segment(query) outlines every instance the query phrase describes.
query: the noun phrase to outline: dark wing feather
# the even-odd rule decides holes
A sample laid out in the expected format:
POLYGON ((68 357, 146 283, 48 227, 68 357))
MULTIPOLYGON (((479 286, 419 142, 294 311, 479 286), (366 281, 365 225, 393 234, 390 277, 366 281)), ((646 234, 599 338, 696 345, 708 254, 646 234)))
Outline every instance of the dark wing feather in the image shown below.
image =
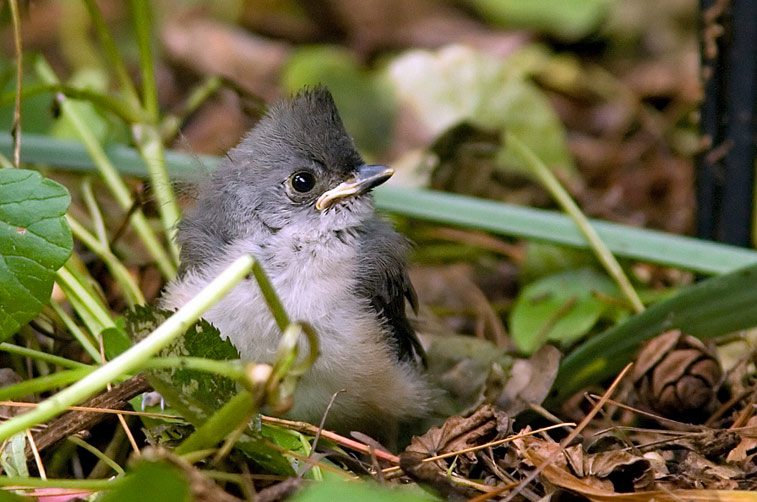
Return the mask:
POLYGON ((391 338, 391 342, 399 360, 415 361, 419 359, 425 364, 425 353, 406 314, 406 299, 416 313, 418 306, 417 297, 407 274, 406 255, 409 245, 406 239, 394 231, 389 224, 381 220, 373 220, 366 225, 360 237, 358 281, 358 294, 369 300, 371 306, 384 323, 391 338))

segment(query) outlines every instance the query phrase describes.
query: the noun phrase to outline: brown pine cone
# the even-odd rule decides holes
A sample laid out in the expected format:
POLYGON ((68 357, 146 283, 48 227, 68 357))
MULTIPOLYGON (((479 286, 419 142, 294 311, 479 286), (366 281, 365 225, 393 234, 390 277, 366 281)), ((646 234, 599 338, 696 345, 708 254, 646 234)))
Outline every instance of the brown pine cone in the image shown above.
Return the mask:
POLYGON ((715 354, 703 343, 693 336, 685 335, 680 330, 673 330, 662 334, 648 342, 639 353, 633 373, 633 377, 639 399, 651 409, 665 417, 691 423, 705 421, 718 405, 716 394, 723 374, 721 366, 715 354))

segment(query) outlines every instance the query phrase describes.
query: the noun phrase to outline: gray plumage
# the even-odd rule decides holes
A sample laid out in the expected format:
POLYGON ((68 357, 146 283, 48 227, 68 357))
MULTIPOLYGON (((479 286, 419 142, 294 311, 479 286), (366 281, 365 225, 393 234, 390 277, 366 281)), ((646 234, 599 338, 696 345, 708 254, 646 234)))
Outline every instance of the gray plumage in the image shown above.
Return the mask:
MULTIPOLYGON (((369 189, 389 177, 377 167, 365 165, 344 128, 330 94, 323 88, 315 88, 274 106, 201 187, 197 204, 180 223, 178 234, 182 261, 179 278, 167 286, 161 305, 171 309, 182 305, 239 255, 250 252, 260 260, 292 318, 310 322, 319 334, 322 353, 312 370, 301 380, 290 417, 318 423, 333 393, 346 389, 336 400, 327 420, 328 427, 343 431, 356 429, 385 439, 403 421, 425 415, 430 393, 417 364, 423 352, 405 313, 406 299, 415 308, 415 295, 406 273, 407 241, 375 214, 369 189), (354 190, 355 179, 368 178, 354 190)), ((248 279, 204 316, 235 344, 243 358, 264 362, 272 362, 280 335, 254 281, 248 279)))

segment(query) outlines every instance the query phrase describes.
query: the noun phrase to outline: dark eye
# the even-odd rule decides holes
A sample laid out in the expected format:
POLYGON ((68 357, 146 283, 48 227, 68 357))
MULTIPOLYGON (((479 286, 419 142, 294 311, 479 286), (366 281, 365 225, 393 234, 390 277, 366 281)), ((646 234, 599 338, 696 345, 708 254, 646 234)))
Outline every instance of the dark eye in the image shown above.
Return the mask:
POLYGON ((302 193, 306 193, 311 191, 314 187, 316 183, 315 177, 312 173, 305 171, 301 171, 292 175, 290 179, 290 183, 293 189, 297 192, 302 193))

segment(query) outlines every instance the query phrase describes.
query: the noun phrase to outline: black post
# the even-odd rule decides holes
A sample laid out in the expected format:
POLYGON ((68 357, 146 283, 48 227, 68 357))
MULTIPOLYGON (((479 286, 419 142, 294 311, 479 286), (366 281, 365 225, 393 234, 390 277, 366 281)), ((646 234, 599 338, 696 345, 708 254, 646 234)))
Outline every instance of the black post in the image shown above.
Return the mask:
POLYGON ((757 96, 757 0, 701 0, 701 36, 702 74, 704 86, 704 100, 701 110, 701 128, 706 147, 698 160, 697 173, 697 231, 699 236, 737 245, 752 246, 752 219, 754 208, 755 159, 757 96))

